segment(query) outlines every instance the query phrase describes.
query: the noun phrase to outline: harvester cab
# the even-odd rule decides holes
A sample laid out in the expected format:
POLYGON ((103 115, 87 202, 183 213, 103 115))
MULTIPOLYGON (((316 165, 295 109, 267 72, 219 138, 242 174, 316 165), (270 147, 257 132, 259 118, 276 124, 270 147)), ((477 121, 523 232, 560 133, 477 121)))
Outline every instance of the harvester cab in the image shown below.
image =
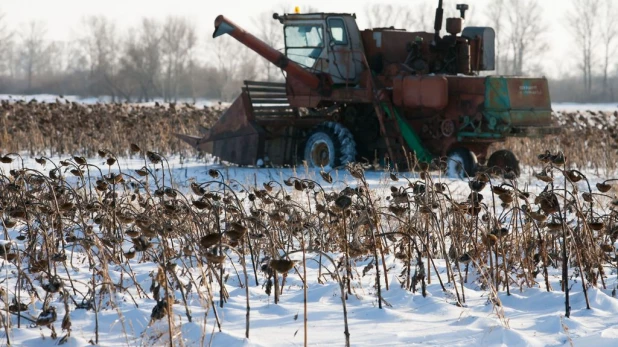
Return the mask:
POLYGON ((285 55, 291 60, 301 65, 309 71, 330 76, 332 84, 346 84, 355 85, 359 83, 363 67, 362 61, 364 52, 359 30, 354 15, 349 14, 327 13, 305 14, 289 14, 279 15, 275 13, 272 17, 283 25, 285 48, 285 55))
POLYGON ((480 76, 480 71, 492 71, 495 66, 494 46, 495 32, 489 27, 463 27, 468 5, 457 4, 460 17, 443 19, 444 11, 440 0, 435 15, 434 32, 408 31, 391 27, 359 30, 354 14, 330 13, 286 14, 273 16, 283 27, 285 46, 284 52, 275 49, 223 16, 216 17, 213 38, 228 34, 285 72, 285 82, 246 81, 239 96, 204 137, 177 135, 201 151, 210 153, 224 161, 242 165, 270 164, 275 165, 296 165, 304 162, 313 167, 336 167, 354 161, 367 161, 400 169, 414 169, 419 162, 430 163, 444 157, 451 174, 461 176, 476 172, 478 162, 518 173, 518 163, 514 155, 506 149, 487 156, 490 145, 514 136, 540 136, 557 131, 552 121, 547 79, 497 76, 480 76), (446 34, 441 35, 442 23, 446 22, 446 34))

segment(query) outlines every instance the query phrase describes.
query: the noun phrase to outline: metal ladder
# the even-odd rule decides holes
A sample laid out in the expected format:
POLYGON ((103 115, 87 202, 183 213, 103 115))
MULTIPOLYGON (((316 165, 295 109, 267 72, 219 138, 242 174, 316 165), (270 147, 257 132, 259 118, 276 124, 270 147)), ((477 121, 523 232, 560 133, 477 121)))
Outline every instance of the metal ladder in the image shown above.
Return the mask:
POLYGON ((401 169, 405 168, 412 169, 408 167, 408 158, 403 146, 404 142, 398 123, 394 118, 387 113, 388 107, 389 106, 374 99, 374 108, 379 121, 381 137, 383 136, 386 144, 390 162, 394 169, 401 169))

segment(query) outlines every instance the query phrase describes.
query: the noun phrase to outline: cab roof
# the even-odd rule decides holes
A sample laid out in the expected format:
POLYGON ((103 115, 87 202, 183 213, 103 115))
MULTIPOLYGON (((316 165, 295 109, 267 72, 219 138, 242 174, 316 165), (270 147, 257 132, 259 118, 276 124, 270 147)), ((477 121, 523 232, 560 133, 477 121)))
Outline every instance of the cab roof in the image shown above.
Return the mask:
POLYGON ((273 18, 280 21, 282 24, 287 21, 314 20, 325 19, 332 16, 345 17, 351 17, 356 19, 356 14, 344 13, 329 13, 322 12, 318 13, 291 13, 280 15, 276 13, 273 14, 273 18))

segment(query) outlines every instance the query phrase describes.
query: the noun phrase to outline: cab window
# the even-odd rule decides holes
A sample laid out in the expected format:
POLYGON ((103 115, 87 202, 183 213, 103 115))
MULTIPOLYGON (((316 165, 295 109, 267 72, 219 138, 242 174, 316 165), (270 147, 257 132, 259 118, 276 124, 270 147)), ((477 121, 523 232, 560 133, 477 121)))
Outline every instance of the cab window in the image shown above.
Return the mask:
POLYGON ((331 38, 335 45, 347 45, 348 43, 344 20, 340 18, 329 18, 328 23, 330 31, 331 38))
POLYGON ((298 63, 307 67, 313 67, 314 63, 320 56, 324 47, 324 40, 323 27, 320 25, 314 25, 309 24, 305 25, 289 25, 284 28, 285 36, 286 56, 290 59, 298 63))

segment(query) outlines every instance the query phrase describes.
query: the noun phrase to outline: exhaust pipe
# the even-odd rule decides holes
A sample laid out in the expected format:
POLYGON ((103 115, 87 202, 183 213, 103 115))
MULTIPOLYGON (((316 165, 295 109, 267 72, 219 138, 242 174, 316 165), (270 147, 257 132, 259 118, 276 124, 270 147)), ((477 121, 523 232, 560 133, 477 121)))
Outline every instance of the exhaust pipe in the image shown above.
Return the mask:
POLYGON ((222 15, 219 15, 215 21, 215 30, 213 34, 213 39, 222 35, 227 34, 231 36, 275 65, 285 71, 291 76, 298 79, 312 89, 318 90, 328 88, 324 84, 322 79, 307 71, 298 64, 292 61, 282 53, 267 44, 261 40, 243 29, 222 15))
POLYGON ((437 43, 439 41, 440 37, 440 32, 442 28, 443 16, 444 12, 443 7, 443 0, 439 0, 439 3, 437 9, 436 7, 435 21, 434 23, 435 37, 434 41, 437 43))

